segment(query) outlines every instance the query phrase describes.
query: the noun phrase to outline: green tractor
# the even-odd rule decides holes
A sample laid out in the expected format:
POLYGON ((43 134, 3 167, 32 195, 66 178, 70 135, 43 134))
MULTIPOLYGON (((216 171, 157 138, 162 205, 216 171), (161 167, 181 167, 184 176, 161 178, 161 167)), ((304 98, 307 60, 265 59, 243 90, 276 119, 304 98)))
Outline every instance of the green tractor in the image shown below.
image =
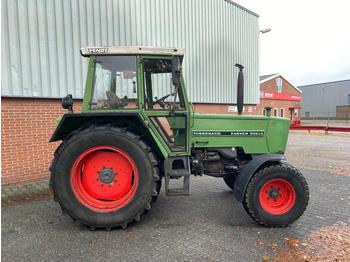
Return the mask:
POLYGON ((242 115, 243 101, 243 66, 235 64, 239 67, 237 93, 238 115, 228 114, 205 114, 195 113, 187 95, 181 69, 184 53, 184 49, 174 49, 147 47, 89 47, 80 49, 82 56, 89 57, 89 61, 82 113, 73 113, 73 102, 71 94, 62 99, 62 106, 69 111, 62 119, 49 142, 63 140, 55 152, 51 167, 51 187, 54 193, 54 199, 60 204, 62 211, 77 221, 93 229, 100 228, 110 229, 119 227, 125 228, 131 223, 139 221, 141 217, 149 211, 159 195, 162 181, 165 181, 165 195, 189 195, 190 175, 200 176, 205 175, 222 178, 233 191, 236 199, 242 203, 249 216, 262 225, 270 227, 284 227, 298 219, 304 212, 308 203, 309 195, 308 185, 301 172, 287 163, 284 154, 288 137, 290 121, 283 118, 272 117, 268 114, 264 116, 250 116, 242 115), (174 184, 174 179, 183 179, 178 181, 174 184))

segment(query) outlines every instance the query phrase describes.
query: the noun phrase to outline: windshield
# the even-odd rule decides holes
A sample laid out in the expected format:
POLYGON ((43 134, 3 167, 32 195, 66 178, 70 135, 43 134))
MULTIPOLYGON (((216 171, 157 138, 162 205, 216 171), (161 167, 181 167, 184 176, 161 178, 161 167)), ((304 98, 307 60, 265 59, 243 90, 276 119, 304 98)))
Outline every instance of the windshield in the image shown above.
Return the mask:
POLYGON ((91 105, 91 109, 112 109, 133 108, 137 108, 137 82, 136 73, 137 71, 136 56, 97 56, 95 62, 94 84, 93 89, 93 93, 91 105))

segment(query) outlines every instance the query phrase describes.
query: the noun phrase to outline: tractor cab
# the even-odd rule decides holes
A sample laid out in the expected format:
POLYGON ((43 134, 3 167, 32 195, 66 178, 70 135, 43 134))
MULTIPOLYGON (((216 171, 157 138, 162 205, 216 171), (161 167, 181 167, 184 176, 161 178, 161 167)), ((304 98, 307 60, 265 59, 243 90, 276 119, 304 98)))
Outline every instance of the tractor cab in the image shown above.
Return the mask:
POLYGON ((84 101, 83 112, 138 112, 145 120, 149 121, 150 126, 161 139, 160 139, 170 154, 173 152, 187 152, 188 148, 188 140, 186 131, 186 127, 188 120, 188 103, 181 72, 181 64, 185 50, 179 49, 153 48, 151 47, 110 47, 100 48, 88 47, 81 49, 81 55, 90 57, 88 80, 86 86, 84 101))

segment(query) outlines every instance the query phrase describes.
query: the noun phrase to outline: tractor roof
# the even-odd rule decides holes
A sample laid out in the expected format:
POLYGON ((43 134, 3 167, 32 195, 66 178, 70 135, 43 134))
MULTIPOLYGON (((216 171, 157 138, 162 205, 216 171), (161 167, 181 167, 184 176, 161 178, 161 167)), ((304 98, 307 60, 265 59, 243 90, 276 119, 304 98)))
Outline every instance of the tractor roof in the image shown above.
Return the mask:
POLYGON ((148 55, 172 55, 183 56, 184 54, 184 49, 180 48, 160 48, 156 47, 138 46, 94 46, 96 47, 91 46, 91 47, 80 48, 81 54, 82 56, 101 55, 135 55, 139 54, 148 55))

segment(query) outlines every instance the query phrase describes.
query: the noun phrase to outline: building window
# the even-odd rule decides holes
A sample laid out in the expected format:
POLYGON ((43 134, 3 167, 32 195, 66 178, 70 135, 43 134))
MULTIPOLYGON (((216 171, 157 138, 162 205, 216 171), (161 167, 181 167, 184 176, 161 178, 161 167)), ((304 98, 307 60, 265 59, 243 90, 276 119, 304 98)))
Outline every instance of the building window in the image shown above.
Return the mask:
POLYGON ((279 109, 275 108, 273 109, 274 115, 274 116, 278 116, 278 110, 279 109))
POLYGON ((268 115, 267 114, 265 107, 263 110, 262 108, 262 115, 264 116, 268 115))
POLYGON ((275 81, 276 81, 277 91, 279 93, 283 92, 282 91, 282 88, 283 82, 282 78, 278 77, 275 81))
POLYGON ((280 108, 280 112, 279 116, 282 117, 284 117, 284 108, 280 108))
POLYGON ((310 117, 310 112, 305 112, 305 117, 310 117))

